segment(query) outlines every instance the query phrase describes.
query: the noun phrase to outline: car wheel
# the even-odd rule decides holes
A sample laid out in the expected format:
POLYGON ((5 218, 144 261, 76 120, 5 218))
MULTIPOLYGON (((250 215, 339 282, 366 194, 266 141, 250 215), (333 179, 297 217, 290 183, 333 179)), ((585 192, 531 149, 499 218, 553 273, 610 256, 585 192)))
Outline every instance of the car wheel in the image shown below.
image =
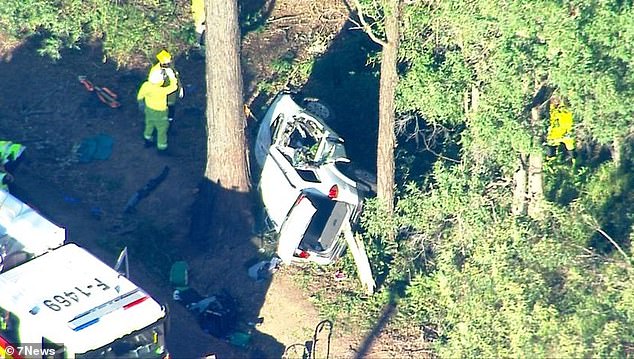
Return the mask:
POLYGON ((334 119, 334 115, 329 106, 328 106, 320 100, 315 98, 305 98, 303 101, 303 106, 306 111, 326 121, 334 119))

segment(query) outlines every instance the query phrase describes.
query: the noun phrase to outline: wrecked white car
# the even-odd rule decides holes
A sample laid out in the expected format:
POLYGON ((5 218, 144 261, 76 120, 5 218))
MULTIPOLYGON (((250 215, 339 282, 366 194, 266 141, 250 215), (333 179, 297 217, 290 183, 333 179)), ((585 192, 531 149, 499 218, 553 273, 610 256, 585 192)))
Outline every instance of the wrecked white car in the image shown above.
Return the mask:
POLYGON ((363 200, 363 192, 367 188, 342 173, 337 164, 350 162, 346 155, 343 139, 327 126, 319 115, 326 117, 328 113, 327 108, 315 101, 306 102, 304 107, 297 104, 289 93, 281 93, 275 98, 261 122, 255 145, 255 157, 261 171, 258 188, 261 195, 268 224, 279 235, 277 253, 285 263, 310 261, 328 265, 340 257, 347 245, 351 248, 357 262, 363 268, 359 271, 371 274, 369 264, 361 243, 355 240, 351 229, 360 216, 363 200))

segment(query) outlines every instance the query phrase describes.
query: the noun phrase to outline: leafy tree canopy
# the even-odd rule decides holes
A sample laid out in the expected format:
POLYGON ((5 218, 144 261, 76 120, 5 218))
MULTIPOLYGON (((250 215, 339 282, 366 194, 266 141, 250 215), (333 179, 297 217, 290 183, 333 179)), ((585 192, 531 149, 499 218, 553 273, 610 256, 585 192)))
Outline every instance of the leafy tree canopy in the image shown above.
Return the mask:
POLYGON ((1 0, 0 5, 0 32, 19 40, 34 36, 41 38, 40 54, 60 59, 60 49, 67 47, 77 47, 96 40, 101 42, 106 56, 112 58, 119 64, 126 64, 136 54, 146 54, 153 57, 153 53, 164 46, 181 47, 186 43, 193 41, 193 29, 190 23, 189 8, 177 7, 175 2, 144 0, 131 2, 125 1, 97 0, 1 0))

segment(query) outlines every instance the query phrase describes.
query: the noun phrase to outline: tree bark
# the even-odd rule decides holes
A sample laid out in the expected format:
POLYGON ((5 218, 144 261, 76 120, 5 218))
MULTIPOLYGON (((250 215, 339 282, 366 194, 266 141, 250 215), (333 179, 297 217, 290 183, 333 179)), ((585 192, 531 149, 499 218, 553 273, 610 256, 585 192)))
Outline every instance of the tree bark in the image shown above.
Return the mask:
MULTIPOLYGON (((536 219, 540 219, 542 215, 543 209, 544 194, 543 187, 543 158, 542 141, 543 135, 541 131, 542 123, 541 108, 535 105, 531 110, 531 127, 533 130, 533 148, 529 156, 527 173, 528 181, 527 196, 528 194, 527 213, 529 217, 536 219)), ((538 88, 536 93, 539 93, 542 89, 538 88)))
MULTIPOLYGON (((385 20, 384 20, 386 39, 382 52, 379 97, 379 120, 377 154, 377 197, 386 207, 387 212, 391 216, 394 210, 395 164, 395 158, 394 154, 396 145, 395 134, 395 96, 398 79, 397 65, 400 34, 399 30, 400 8, 400 1, 386 1, 384 5, 385 20)), ((394 233, 389 233, 389 238, 394 239, 394 233)))
POLYGON ((245 221, 251 218, 248 205, 248 194, 250 187, 245 130, 246 123, 243 108, 243 86, 240 62, 240 36, 237 0, 206 0, 206 23, 205 42, 206 46, 207 124, 207 161, 204 175, 207 183, 201 190, 201 195, 212 204, 210 216, 213 227, 224 234, 228 228, 232 232, 239 228, 244 228, 245 221))
POLYGON ((611 148, 611 153, 612 159, 615 165, 615 167, 619 168, 621 166, 622 162, 622 150, 621 152, 623 142, 621 137, 617 136, 613 137, 613 142, 611 148))
POLYGON ((527 215, 535 219, 541 219, 543 212, 544 198, 543 179, 542 126, 541 105, 536 100, 546 89, 542 83, 536 82, 533 103, 530 114, 530 126, 532 130, 532 147, 529 153, 521 153, 519 159, 520 165, 513 177, 514 182, 512 212, 515 215, 527 215))
POLYGON ((519 163, 519 167, 517 171, 513 174, 513 196, 512 213, 516 216, 526 215, 527 209, 527 183, 526 156, 520 155, 519 163))

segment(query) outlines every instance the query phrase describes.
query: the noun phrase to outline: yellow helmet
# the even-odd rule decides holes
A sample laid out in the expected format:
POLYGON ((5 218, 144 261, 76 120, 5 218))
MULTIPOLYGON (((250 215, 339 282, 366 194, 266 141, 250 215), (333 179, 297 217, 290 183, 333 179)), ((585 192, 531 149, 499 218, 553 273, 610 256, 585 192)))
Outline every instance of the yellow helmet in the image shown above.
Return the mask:
POLYGON ((161 50, 156 56, 157 60, 162 64, 167 64, 171 62, 171 55, 168 51, 164 50, 161 50))

